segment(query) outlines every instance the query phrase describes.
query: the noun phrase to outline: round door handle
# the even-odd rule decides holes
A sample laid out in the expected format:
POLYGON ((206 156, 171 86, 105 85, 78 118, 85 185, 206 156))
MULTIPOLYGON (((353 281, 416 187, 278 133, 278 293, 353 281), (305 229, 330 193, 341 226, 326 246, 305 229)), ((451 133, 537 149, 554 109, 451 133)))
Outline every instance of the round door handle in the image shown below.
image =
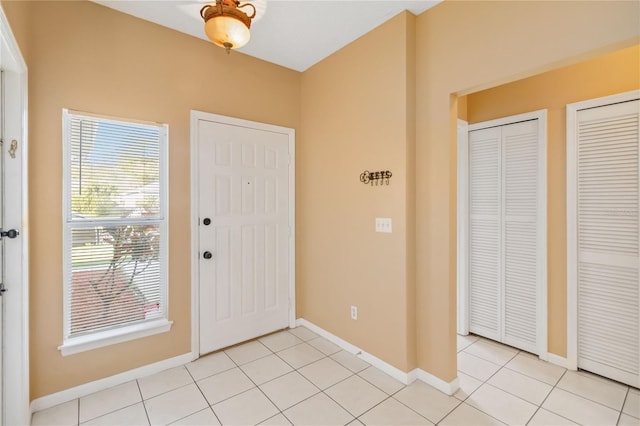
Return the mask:
POLYGON ((205 251, 203 254, 204 259, 211 259, 212 257, 212 253, 209 251, 205 251))
POLYGON ((209 218, 204 218, 203 223, 206 227, 207 226, 211 224, 211 219, 209 218))

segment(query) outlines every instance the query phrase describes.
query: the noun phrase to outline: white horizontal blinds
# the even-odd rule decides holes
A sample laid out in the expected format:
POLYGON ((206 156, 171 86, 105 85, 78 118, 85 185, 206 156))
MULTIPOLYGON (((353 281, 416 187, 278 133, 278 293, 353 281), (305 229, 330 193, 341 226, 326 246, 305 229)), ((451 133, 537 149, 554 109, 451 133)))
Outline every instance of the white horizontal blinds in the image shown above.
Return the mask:
POLYGON ((66 299, 66 338, 165 317, 166 313, 163 253, 165 249, 163 201, 161 197, 161 154, 165 128, 160 126, 102 119, 96 117, 68 114, 67 133, 68 171, 67 239, 67 279, 65 283, 66 299))
POLYGON ((69 137, 71 188, 71 205, 72 219, 89 218, 98 218, 102 219, 135 217, 160 218, 159 189, 159 156, 161 127, 132 123, 101 120, 93 117, 71 116, 69 137))
POLYGON ((502 131, 503 141, 502 145, 503 165, 503 234, 504 248, 503 253, 504 275, 504 342, 537 354, 536 340, 537 314, 537 285, 538 281, 537 266, 537 207, 538 167, 538 120, 532 120, 503 126, 502 131))
POLYGON ((640 101, 628 102, 578 111, 577 116, 578 248, 578 348, 579 366, 635 386, 640 385, 639 338, 640 334, 638 257, 639 233, 638 224, 639 134, 640 101))
POLYGON ((500 269, 500 203, 501 193, 500 182, 501 168, 500 147, 501 129, 497 127, 469 132, 469 166, 470 198, 469 207, 470 211, 469 232, 469 321, 470 331, 496 340, 500 339, 500 269))

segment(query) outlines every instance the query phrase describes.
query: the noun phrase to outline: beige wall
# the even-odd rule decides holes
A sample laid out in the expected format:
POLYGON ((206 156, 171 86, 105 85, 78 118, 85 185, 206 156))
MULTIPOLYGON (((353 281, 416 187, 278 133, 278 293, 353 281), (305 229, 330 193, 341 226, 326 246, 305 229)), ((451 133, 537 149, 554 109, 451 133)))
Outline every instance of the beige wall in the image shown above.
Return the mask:
POLYGON ((548 206, 547 210, 548 232, 548 346, 549 352, 565 357, 566 353, 566 157, 566 104, 624 92, 640 88, 640 46, 634 46, 610 54, 487 90, 468 95, 468 122, 475 123, 541 109, 547 109, 548 138, 547 142, 548 206))
POLYGON ((31 280, 31 398, 38 397, 190 351, 190 244, 183 232, 189 229, 189 110, 194 109, 297 128, 297 313, 406 372, 416 365, 448 382, 456 376, 455 279, 456 95, 474 92, 638 43, 640 11, 638 2, 475 2, 446 1, 416 18, 403 13, 301 74, 235 53, 229 55, 208 43, 87 2, 2 2, 29 65, 31 280), (170 125, 170 317, 174 322, 172 332, 63 358, 56 348, 62 342, 61 205, 62 160, 61 108, 165 122, 170 125), (359 182, 359 174, 364 170, 391 170, 394 174, 389 186, 371 188, 359 182), (393 234, 373 233, 374 217, 393 218, 393 234), (359 306, 359 321, 349 319, 349 305, 359 306), (239 84, 220 83, 216 78, 235 79, 239 84))
POLYGON ((209 43, 132 17, 92 3, 83 2, 2 3, 21 44, 28 40, 30 153, 29 165, 30 241, 30 345, 31 399, 168 358, 190 352, 190 242, 188 236, 190 228, 190 203, 189 140, 190 110, 195 109, 295 128, 299 126, 300 74, 235 52, 230 55, 209 43), (169 317, 174 323, 171 332, 62 358, 57 348, 62 342, 62 147, 61 108, 168 123, 169 127, 170 258, 169 267, 169 317))
POLYGON ((413 236, 414 232, 413 188, 415 180, 413 163, 414 137, 414 74, 413 69, 415 16, 404 12, 306 71, 302 77, 302 137, 304 142, 296 155, 301 166, 297 184, 303 189, 298 197, 298 296, 297 301, 298 315, 354 344, 403 370, 414 367, 414 296, 413 236), (370 186, 359 182, 359 175, 364 171, 389 170, 393 173, 389 186, 370 186), (375 217, 385 217, 393 219, 393 234, 375 233, 375 217), (358 321, 350 320, 350 304, 358 307, 358 321))
POLYGON ((640 3, 633 1, 556 2, 522 1, 502 2, 466 1, 446 1, 419 16, 417 20, 417 200, 417 359, 419 367, 447 381, 456 377, 455 308, 456 304, 456 120, 458 116, 456 94, 466 94, 532 75, 618 48, 637 44, 640 30, 640 3))

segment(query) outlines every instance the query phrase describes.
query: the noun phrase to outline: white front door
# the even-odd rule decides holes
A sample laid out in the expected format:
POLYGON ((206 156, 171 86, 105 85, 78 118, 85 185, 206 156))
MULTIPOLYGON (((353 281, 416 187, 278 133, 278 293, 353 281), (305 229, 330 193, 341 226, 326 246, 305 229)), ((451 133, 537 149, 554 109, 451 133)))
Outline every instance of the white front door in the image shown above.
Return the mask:
POLYGON ((256 128, 247 122, 232 124, 203 119, 197 122, 199 247, 199 353, 204 354, 284 328, 289 325, 291 248, 292 228, 290 189, 290 134, 285 130, 256 128))

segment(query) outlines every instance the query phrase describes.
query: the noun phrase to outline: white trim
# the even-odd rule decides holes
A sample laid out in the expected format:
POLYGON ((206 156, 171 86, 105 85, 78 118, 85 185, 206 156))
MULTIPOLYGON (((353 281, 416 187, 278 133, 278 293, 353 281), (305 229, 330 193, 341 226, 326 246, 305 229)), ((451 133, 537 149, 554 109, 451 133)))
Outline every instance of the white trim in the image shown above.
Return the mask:
POLYGON ((295 129, 209 113, 191 109, 190 130, 191 204, 191 296, 191 349, 194 360, 200 356, 199 297, 199 202, 198 198, 199 190, 198 141, 198 121, 203 120, 261 130, 287 134, 289 143, 289 231, 289 325, 292 329, 296 325, 295 280, 295 129))
POLYGON ((418 379, 441 391, 449 395, 453 395, 459 388, 459 381, 457 377, 452 382, 447 382, 421 369, 415 369, 409 372, 405 372, 333 334, 303 318, 296 319, 296 326, 303 326, 340 347, 342 349, 355 355, 385 373, 397 380, 407 385, 418 379))
POLYGON ((134 380, 154 374, 158 373, 165 370, 181 366, 191 361, 191 354, 187 353, 182 355, 171 358, 124 372, 108 377, 63 390, 59 392, 38 398, 31 402, 31 413, 42 410, 109 388, 134 380))
POLYGON ((296 239, 295 212, 295 133, 295 129, 288 129, 289 145, 289 235, 289 327, 295 327, 296 321, 296 284, 295 277, 296 271, 295 267, 296 261, 296 247, 295 243, 296 239))
POLYGON ((70 355, 165 332, 171 329, 172 322, 168 321, 169 315, 169 299, 168 294, 169 278, 169 217, 168 213, 169 199, 168 187, 169 179, 168 156, 169 133, 167 124, 88 113, 62 108, 63 171, 63 258, 63 343, 58 348, 64 356, 70 355), (159 256, 160 273, 159 280, 159 296, 161 308, 161 318, 140 323, 125 325, 102 331, 92 332, 79 336, 70 336, 71 302, 67 286, 71 282, 72 270, 71 254, 72 250, 72 230, 79 227, 139 224, 157 224, 161 237, 159 256), (80 223, 72 220, 71 195, 72 176, 68 172, 71 168, 71 148, 69 140, 71 136, 71 122, 73 118, 87 118, 100 123, 111 123, 115 124, 130 123, 158 129, 159 181, 160 214, 158 218, 149 219, 145 218, 87 219, 80 223))
POLYGON ((548 295, 547 254, 548 250, 547 233, 547 204, 548 200, 547 187, 547 144, 548 136, 547 109, 534 112, 538 119, 538 141, 539 157, 537 174, 539 178, 537 192, 538 221, 537 225, 538 235, 538 243, 537 258, 538 272, 537 305, 538 309, 537 324, 538 353, 541 360, 548 360, 548 295))
POLYGON ((65 356, 74 354, 136 339, 170 331, 173 322, 163 318, 155 321, 146 322, 94 333, 82 336, 66 339, 62 345, 58 347, 64 357, 65 356))
POLYGON ((199 335, 200 331, 199 322, 199 217, 199 168, 198 134, 197 130, 198 116, 191 110, 190 119, 190 193, 191 227, 190 231, 191 239, 191 352, 193 361, 200 356, 199 345, 199 335))
POLYGON ((340 347, 342 349, 355 355, 375 367, 399 381, 405 384, 409 384, 416 378, 414 374, 411 378, 408 373, 401 370, 367 352, 314 324, 302 318, 296 319, 296 326, 303 326, 340 347))
POLYGON ((576 368, 571 366, 567 358, 551 353, 547 353, 547 357, 546 361, 552 364, 554 364, 564 368, 572 370, 576 370, 576 368))
MULTIPOLYGON (((302 326, 307 328, 322 337, 337 345, 342 349, 355 355, 359 356, 364 353, 360 348, 352 344, 333 334, 303 318, 298 318, 296 321, 296 326, 302 326)), ((395 378, 406 384, 401 375, 406 374, 406 373, 387 364, 390 367, 397 370, 398 374, 395 378)), ((385 361, 379 360, 379 362, 383 363, 385 361)))
POLYGON ((5 178, 11 179, 11 184, 4 188, 5 208, 5 224, 7 229, 14 228, 19 229, 20 235, 9 243, 14 249, 5 251, 5 283, 8 290, 2 297, 4 306, 3 315, 4 352, 2 362, 3 380, 2 404, 0 424, 30 424, 29 399, 29 276, 28 183, 28 71, 3 9, 0 4, 0 65, 5 73, 5 125, 4 134, 6 142, 3 147, 6 160, 4 170, 5 178), (18 142, 18 149, 16 153, 16 162, 10 161, 7 152, 13 139, 18 142))
POLYGON ((457 334, 464 335, 469 335, 469 308, 468 303, 469 299, 468 276, 468 232, 469 226, 468 221, 469 215, 468 154, 468 122, 459 119, 457 127, 457 203, 457 306, 457 334))
POLYGON ((471 124, 469 126, 469 131, 472 131, 489 128, 512 124, 524 121, 529 121, 537 119, 546 119, 547 109, 542 109, 534 111, 501 118, 477 123, 471 124))
MULTIPOLYGON (((524 121, 538 120, 538 168, 537 172, 539 177, 537 191, 538 225, 538 240, 537 261, 538 267, 537 300, 538 307, 537 314, 537 346, 538 356, 543 360, 547 360, 548 316, 547 293, 547 154, 547 109, 535 111, 469 125, 468 132, 483 129, 511 124, 524 121)), ((468 252, 469 242, 468 219, 469 212, 468 207, 469 188, 468 175, 461 172, 464 166, 468 167, 468 136, 464 148, 460 149, 461 139, 458 140, 458 204, 458 215, 462 217, 461 207, 465 209, 466 218, 458 219, 458 232, 461 233, 461 227, 466 223, 467 228, 462 228, 464 234, 458 237, 458 274, 466 274, 468 270, 468 252)), ((466 306, 468 311, 468 283, 466 291, 459 291, 459 297, 464 296, 467 300, 463 301, 458 300, 458 306, 466 306)), ((460 334, 468 334, 469 326, 469 318, 466 314, 466 323, 458 327, 460 334)))
POLYGON ((450 396, 454 395, 458 391, 460 387, 459 378, 457 377, 453 380, 451 382, 447 382, 421 369, 416 369, 417 379, 450 396))
POLYGON ((567 198, 566 215, 567 235, 567 353, 568 369, 578 369, 577 330, 577 236, 577 156, 576 135, 577 115, 578 111, 612 104, 630 101, 640 98, 640 89, 619 94, 568 104, 566 108, 566 167, 567 173, 566 178, 567 198))

